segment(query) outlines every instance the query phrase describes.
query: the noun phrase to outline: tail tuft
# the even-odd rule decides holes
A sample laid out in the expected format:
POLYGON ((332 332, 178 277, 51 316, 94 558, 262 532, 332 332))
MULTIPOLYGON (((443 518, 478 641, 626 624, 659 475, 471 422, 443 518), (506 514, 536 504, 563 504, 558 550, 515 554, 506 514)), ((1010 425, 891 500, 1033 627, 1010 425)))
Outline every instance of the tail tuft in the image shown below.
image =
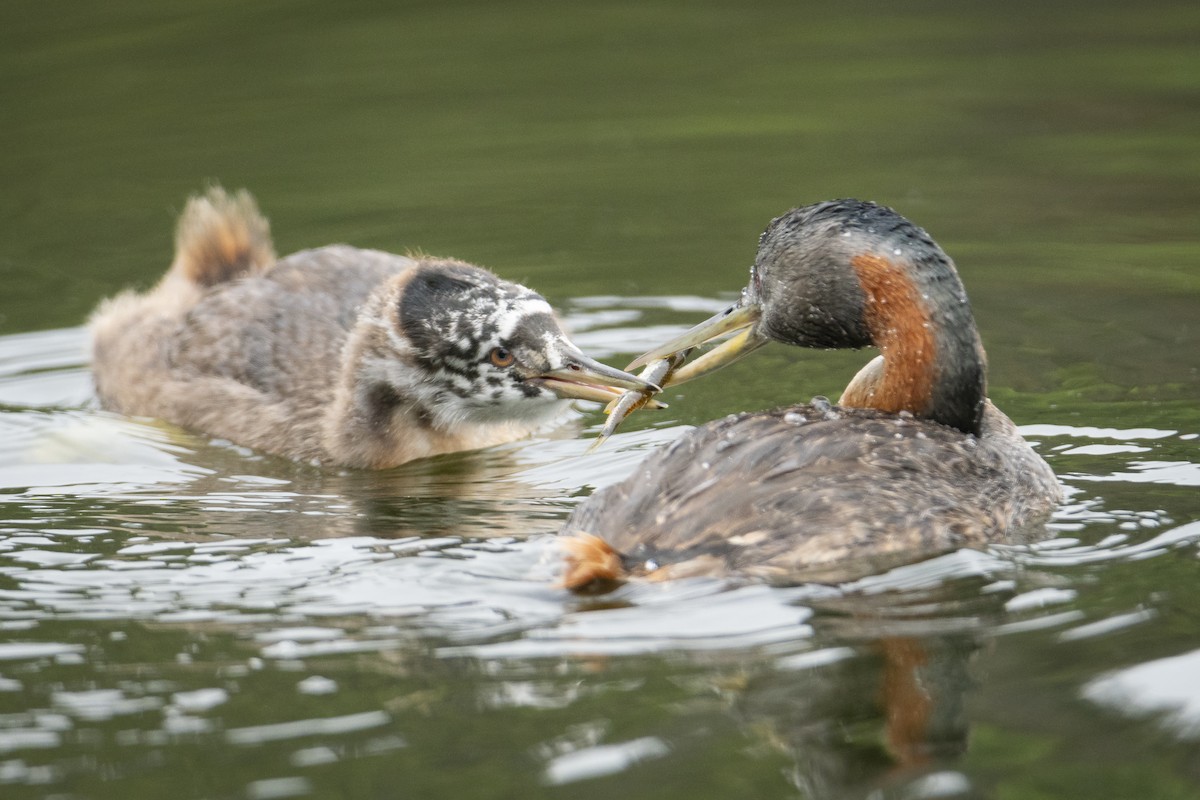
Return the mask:
POLYGON ((190 282, 207 287, 265 268, 276 260, 268 222, 249 193, 243 189, 231 194, 215 185, 202 195, 191 197, 179 219, 176 231, 176 252, 172 270, 190 282))
POLYGON ((572 591, 584 593, 608 591, 624 581, 627 575, 620 556, 607 542, 591 534, 581 533, 559 540, 565 553, 566 570, 561 583, 563 587, 572 591))

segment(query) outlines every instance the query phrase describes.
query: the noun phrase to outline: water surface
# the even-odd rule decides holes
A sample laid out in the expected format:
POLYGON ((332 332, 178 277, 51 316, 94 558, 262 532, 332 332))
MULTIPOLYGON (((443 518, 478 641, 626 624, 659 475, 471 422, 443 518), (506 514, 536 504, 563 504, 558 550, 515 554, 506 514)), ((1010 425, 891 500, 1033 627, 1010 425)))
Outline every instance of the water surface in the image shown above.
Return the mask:
POLYGON ((0 561, 0 795, 19 798, 584 797, 1200 797, 1200 504, 1199 243, 1200 153, 1200 11, 1191 3, 968 6, 957 4, 589 4, 183 3, 38 4, 17 0, 0 11, 0 561), (553 536, 576 503, 691 426, 733 412, 837 393, 868 355, 770 349, 670 395, 671 409, 638 416, 600 451, 587 452, 603 415, 586 407, 575 425, 528 442, 371 473, 300 466, 149 420, 130 420, 98 410, 88 377, 85 315, 105 295, 153 283, 169 262, 173 219, 187 195, 212 180, 253 190, 272 222, 280 253, 331 242, 450 255, 485 264, 548 295, 587 351, 616 365, 718 309, 739 290, 765 222, 794 205, 847 195, 887 202, 928 229, 957 261, 989 351, 992 395, 1057 471, 1069 493, 1044 542, 955 553, 841 586, 763 587, 697 579, 583 600, 557 590, 553 536))

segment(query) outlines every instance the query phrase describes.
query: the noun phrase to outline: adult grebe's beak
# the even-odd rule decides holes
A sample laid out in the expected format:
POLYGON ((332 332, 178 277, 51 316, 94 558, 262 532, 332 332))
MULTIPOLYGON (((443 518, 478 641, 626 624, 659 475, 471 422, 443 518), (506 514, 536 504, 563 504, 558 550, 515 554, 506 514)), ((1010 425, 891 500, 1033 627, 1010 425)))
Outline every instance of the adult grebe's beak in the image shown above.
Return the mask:
POLYGON ((692 328, 683 334, 638 357, 626 368, 631 370, 651 362, 697 346, 727 334, 737 332, 732 337, 693 361, 671 372, 662 382, 663 387, 679 384, 716 370, 727 365, 766 344, 770 340, 756 329, 756 324, 761 316, 761 305, 743 298, 734 305, 692 328))
POLYGON ((661 392, 661 387, 628 373, 603 364, 590 358, 573 346, 562 346, 560 350, 562 367, 541 372, 529 379, 540 384, 564 399, 579 399, 607 403, 621 397, 622 391, 628 389, 651 393, 661 392))

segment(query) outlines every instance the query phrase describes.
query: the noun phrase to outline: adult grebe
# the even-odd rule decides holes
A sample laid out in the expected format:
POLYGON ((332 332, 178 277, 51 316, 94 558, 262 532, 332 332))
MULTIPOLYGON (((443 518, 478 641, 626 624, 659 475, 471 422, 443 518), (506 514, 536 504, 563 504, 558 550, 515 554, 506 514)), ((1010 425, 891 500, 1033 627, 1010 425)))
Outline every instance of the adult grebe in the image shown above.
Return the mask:
POLYGON ((303 251, 276 261, 267 224, 250 195, 214 189, 189 201, 177 225, 175 262, 158 285, 144 294, 128 292, 102 303, 91 319, 95 384, 103 407, 127 414, 156 417, 266 452, 311 462, 375 468, 389 467, 421 457, 488 446, 520 438, 545 425, 564 410, 563 397, 607 401, 619 396, 615 388, 648 388, 651 384, 588 358, 565 336, 545 299, 525 287, 499 279, 487 270, 454 260, 402 256, 338 245, 303 251))
POLYGON ((986 398, 986 361, 967 298, 951 259, 920 229, 890 209, 858 200, 839 200, 797 208, 772 221, 760 239, 750 283, 734 306, 633 362, 630 369, 738 330, 738 335, 675 373, 667 386, 708 372, 772 340, 812 348, 878 347, 881 353, 853 378, 836 407, 817 397, 811 404, 732 416, 694 429, 643 462, 628 479, 596 494, 575 511, 564 529, 567 566, 563 585, 574 589, 603 588, 630 577, 668 578, 700 574, 735 574, 788 581, 861 575, 896 561, 993 541, 1041 523, 1060 499, 1061 489, 1051 469, 1023 440, 1011 421, 986 398))

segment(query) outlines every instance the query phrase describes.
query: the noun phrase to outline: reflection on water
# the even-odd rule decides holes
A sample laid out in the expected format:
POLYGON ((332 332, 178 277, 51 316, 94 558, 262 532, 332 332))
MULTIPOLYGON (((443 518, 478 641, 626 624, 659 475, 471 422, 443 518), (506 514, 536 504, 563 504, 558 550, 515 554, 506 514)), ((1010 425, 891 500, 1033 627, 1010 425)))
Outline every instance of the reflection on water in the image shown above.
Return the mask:
POLYGON ((1193 739, 1200 736, 1200 700, 1195 689, 1195 676, 1200 673, 1200 649, 1183 654, 1155 660, 1106 674, 1086 684, 1082 689, 1082 695, 1092 701, 1127 713, 1143 715, 1157 715, 1163 724, 1178 735, 1193 739))

